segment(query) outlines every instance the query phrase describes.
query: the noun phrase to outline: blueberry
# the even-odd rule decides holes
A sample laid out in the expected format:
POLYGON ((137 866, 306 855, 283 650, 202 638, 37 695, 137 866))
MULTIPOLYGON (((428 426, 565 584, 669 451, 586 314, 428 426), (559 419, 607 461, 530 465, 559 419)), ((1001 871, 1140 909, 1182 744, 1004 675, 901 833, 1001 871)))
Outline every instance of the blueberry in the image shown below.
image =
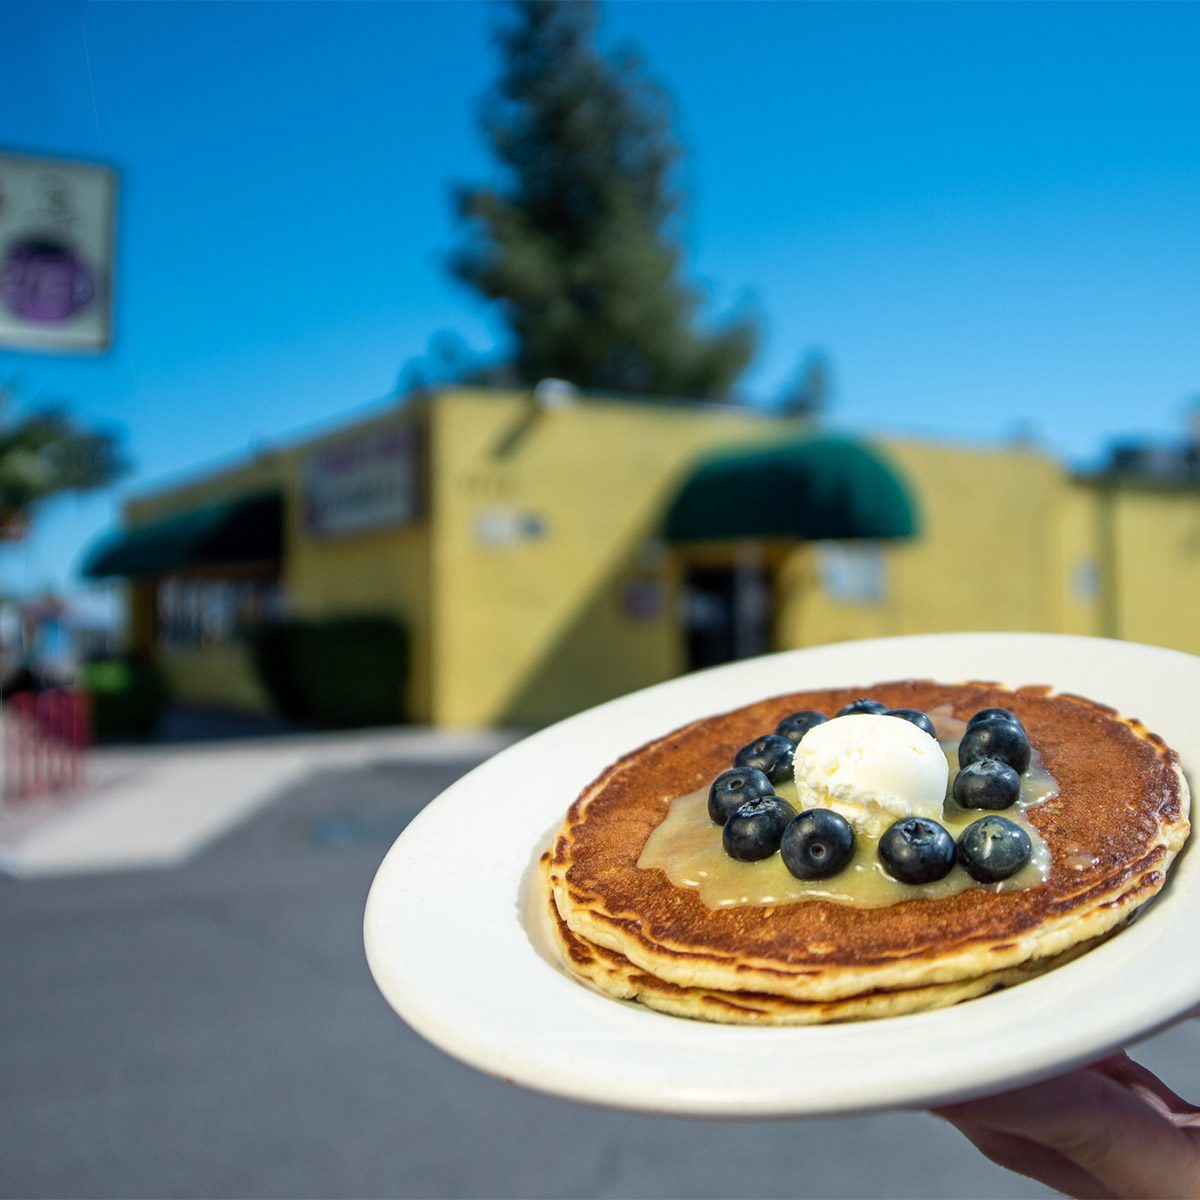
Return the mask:
POLYGON ((803 811, 788 824, 783 834, 780 847, 781 857, 791 874, 800 879, 825 879, 840 872, 852 859, 855 847, 855 835, 850 823, 833 810, 816 808, 803 811))
POLYGON ((772 783, 761 770, 753 767, 736 767, 720 774, 710 787, 708 803, 708 815, 717 824, 724 825, 731 814, 744 802, 773 794, 772 783))
POLYGON ((949 832, 936 821, 919 817, 908 817, 894 823, 883 833, 878 846, 878 853, 887 873, 899 881, 908 884, 921 884, 939 880, 948 874, 955 862, 955 843, 949 832))
POLYGON ((983 758, 975 761, 960 770, 954 780, 953 795, 956 802, 963 808, 1000 810, 1012 806, 1019 797, 1021 783, 1019 774, 1008 764, 993 758, 983 758))
POLYGON ((916 709, 888 709, 883 715, 893 716, 908 721, 924 731, 936 740, 937 735, 935 727, 929 717, 924 713, 916 709))
POLYGON ((775 734, 767 734, 741 748, 735 756, 735 765, 753 767, 763 771, 772 782, 780 782, 792 778, 795 744, 786 737, 775 734))
POLYGON ((958 840, 958 860, 971 877, 979 882, 990 883, 1005 879, 1017 872, 1031 857, 1032 845, 1026 832, 1017 824, 1001 816, 989 815, 974 822, 963 831, 958 840))
POLYGON ((960 768, 984 758, 994 758, 1006 763, 1020 774, 1028 768, 1031 756, 1031 747, 1024 730, 1018 725, 1006 719, 993 717, 979 722, 966 730, 959 745, 958 756, 960 768))
POLYGON ((1023 722, 1011 711, 1003 708, 987 708, 976 713, 967 721, 967 728, 986 720, 997 719, 1007 720, 1017 725, 1024 730, 1023 722))
POLYGON ((828 718, 822 713, 810 709, 793 713, 781 720, 776 728, 775 733, 786 738, 794 743, 799 743, 807 732, 817 725, 828 722, 828 718))
POLYGON ((869 698, 859 698, 839 710, 836 715, 841 716, 859 714, 881 714, 888 711, 888 706, 877 700, 869 698))
POLYGON ((777 796, 770 795, 745 802, 732 813, 724 825, 722 841, 725 851, 733 858, 744 861, 755 861, 769 857, 778 850, 784 830, 796 815, 796 810, 788 802, 777 796))

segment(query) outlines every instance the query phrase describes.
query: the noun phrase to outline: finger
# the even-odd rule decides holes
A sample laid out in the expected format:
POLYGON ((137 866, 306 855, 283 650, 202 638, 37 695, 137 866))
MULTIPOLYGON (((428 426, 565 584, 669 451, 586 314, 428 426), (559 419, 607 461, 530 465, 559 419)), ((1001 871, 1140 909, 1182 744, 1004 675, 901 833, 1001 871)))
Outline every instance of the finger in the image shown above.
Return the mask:
POLYGON ((1120 1084, 1100 1071, 1084 1070, 988 1099, 967 1102, 941 1111, 953 1124, 963 1122, 1028 1140, 1061 1154, 1115 1194, 1127 1197, 1187 1196, 1200 1192, 1200 1155, 1190 1137, 1120 1084))
POLYGON ((1000 1166, 1037 1181, 1068 1196, 1089 1200, 1115 1200, 1115 1194, 1101 1184, 1089 1173, 1057 1152, 1028 1140, 970 1124, 951 1121, 957 1129, 990 1160, 1000 1166))
POLYGON ((1149 1070, 1125 1054, 1121 1053, 1094 1065, 1092 1069, 1100 1072, 1131 1090, 1167 1117, 1191 1117, 1200 1115, 1200 1109, 1177 1094, 1149 1070))

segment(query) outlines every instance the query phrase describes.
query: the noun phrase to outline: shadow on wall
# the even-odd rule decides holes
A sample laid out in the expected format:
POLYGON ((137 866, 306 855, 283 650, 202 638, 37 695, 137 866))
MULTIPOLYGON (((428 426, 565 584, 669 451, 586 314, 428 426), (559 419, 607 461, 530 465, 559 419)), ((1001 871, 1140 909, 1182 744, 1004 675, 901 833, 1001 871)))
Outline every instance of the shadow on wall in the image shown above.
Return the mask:
POLYGON ((629 692, 672 678, 684 670, 683 632, 672 618, 673 592, 665 583, 632 577, 605 578, 599 587, 587 596, 490 720, 500 727, 542 726, 629 692))

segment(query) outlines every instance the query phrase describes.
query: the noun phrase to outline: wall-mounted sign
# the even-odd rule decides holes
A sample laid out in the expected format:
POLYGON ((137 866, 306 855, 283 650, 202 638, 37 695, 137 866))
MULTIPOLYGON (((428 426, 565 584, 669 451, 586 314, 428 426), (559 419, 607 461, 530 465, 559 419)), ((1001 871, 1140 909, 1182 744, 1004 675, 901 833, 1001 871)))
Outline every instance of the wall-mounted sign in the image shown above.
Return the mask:
POLYGON ((658 620, 665 611, 665 596, 663 584, 659 579, 642 578, 629 581, 621 588, 621 606, 623 614, 631 620, 640 621, 658 620))
POLYGON ((547 536, 548 528, 545 518, 540 513, 521 511, 505 506, 491 506, 476 513, 473 522, 474 539, 479 544, 492 547, 513 545, 518 542, 539 540, 547 536))
POLYGON ((405 524, 421 515, 419 441, 416 428, 404 427, 378 431, 314 451, 303 465, 304 525, 313 536, 347 535, 405 524))
POLYGON ((828 597, 833 601, 869 605, 881 605, 886 597, 886 564, 882 547, 875 541, 842 542, 836 541, 824 541, 817 544, 817 568, 822 587, 828 597))
POLYGON ((104 351, 110 343, 116 174, 106 166, 45 158, 0 154, 0 346, 43 351, 104 351))

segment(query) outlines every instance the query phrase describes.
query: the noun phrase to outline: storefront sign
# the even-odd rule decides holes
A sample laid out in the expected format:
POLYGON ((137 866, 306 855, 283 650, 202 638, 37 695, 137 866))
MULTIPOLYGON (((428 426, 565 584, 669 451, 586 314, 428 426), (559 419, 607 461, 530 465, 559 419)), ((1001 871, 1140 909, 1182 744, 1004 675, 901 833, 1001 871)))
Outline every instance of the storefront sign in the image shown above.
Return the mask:
POLYGON ((306 529, 314 536, 347 535, 407 523, 420 515, 420 480, 417 430, 407 427, 374 433, 313 452, 304 465, 304 505, 306 529))
POLYGON ((116 175, 109 167, 70 161, 0 154, 0 346, 43 351, 104 351, 110 341, 116 175))

